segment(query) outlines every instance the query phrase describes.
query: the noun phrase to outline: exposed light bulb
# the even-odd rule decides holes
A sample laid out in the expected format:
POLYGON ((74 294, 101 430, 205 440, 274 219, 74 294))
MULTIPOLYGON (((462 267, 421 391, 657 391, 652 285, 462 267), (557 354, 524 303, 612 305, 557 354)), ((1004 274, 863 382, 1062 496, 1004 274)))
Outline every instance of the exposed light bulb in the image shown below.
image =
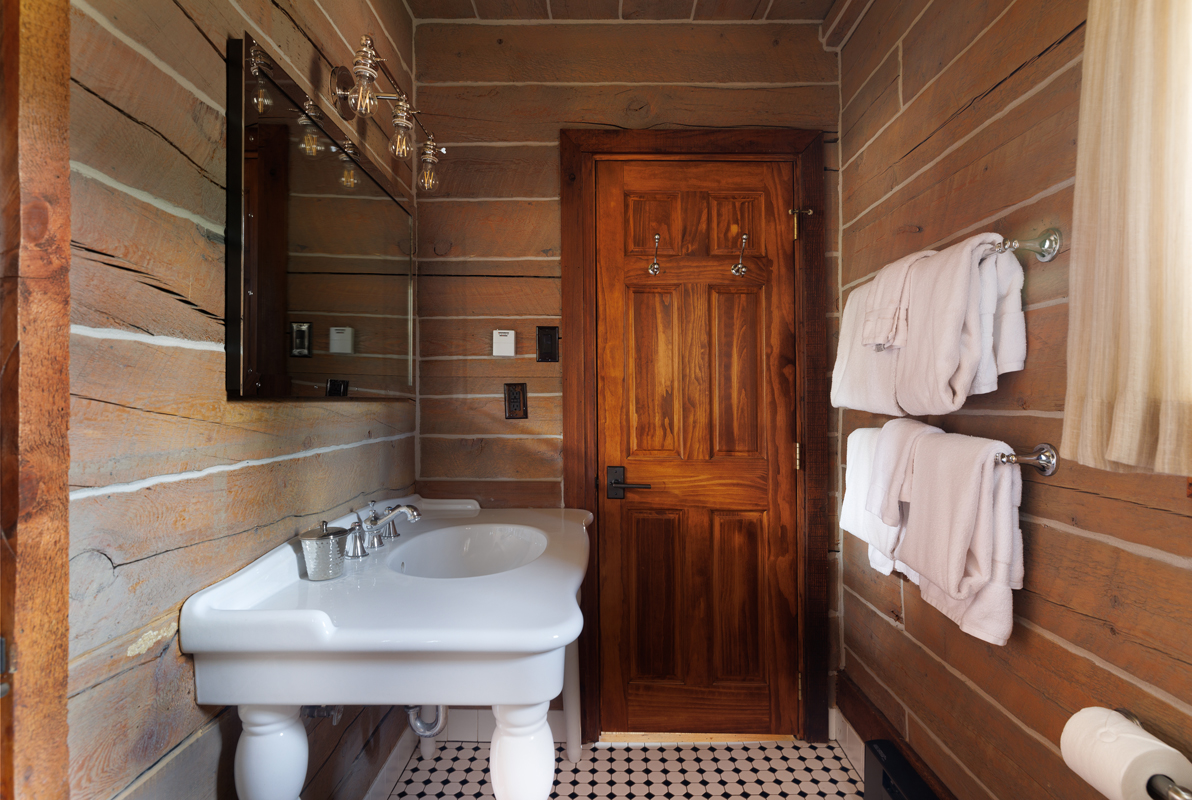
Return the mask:
POLYGON ((425 192, 432 193, 438 189, 440 181, 433 164, 426 163, 421 168, 418 179, 418 187, 425 192))
POLYGON ((349 92, 348 97, 349 106, 357 115, 367 116, 371 115, 377 104, 377 100, 371 86, 371 82, 364 82, 359 79, 349 92))
POLYGON ((413 148, 412 136, 410 131, 402 129, 397 129, 390 141, 390 149, 394 156, 400 159, 404 159, 408 158, 413 148))
POLYGON ((413 123, 412 114, 408 100, 403 96, 396 101, 392 115, 392 122, 394 129, 394 133, 390 141, 390 149, 394 156, 400 159, 408 158, 414 146, 412 134, 413 123))
MULTIPOLYGON (((423 145, 420 156, 421 167, 417 180, 418 187, 424 192, 432 193, 438 189, 440 182, 435 167, 438 160, 436 153, 436 146, 432 135, 423 145)), ((445 148, 440 151, 445 152, 445 148)))
POLYGON ((317 134, 312 131, 305 133, 299 146, 302 152, 308 157, 315 158, 323 148, 319 141, 317 134))
POLYGON ((274 103, 263 82, 259 82, 253 96, 252 103, 258 114, 264 114, 274 103))
POLYGON ((359 180, 356 176, 354 168, 349 167, 345 167, 339 182, 346 188, 351 189, 355 188, 358 184, 359 180))

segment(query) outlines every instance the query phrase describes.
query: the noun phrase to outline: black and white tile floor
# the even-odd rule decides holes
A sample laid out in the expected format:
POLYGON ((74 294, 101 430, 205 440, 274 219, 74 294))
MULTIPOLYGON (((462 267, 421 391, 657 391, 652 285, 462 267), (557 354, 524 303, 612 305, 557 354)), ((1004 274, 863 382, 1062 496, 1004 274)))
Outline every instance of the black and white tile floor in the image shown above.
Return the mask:
MULTIPOLYGON (((667 798, 767 798, 841 798, 860 800, 864 786, 837 744, 808 744, 800 742, 766 742, 748 744, 644 746, 585 748, 583 760, 575 764, 565 760, 560 745, 553 797, 562 800, 663 800, 667 798)), ((488 743, 447 742, 440 744, 435 761, 424 762, 416 749, 390 795, 390 800, 469 800, 493 797, 488 777, 488 743)))

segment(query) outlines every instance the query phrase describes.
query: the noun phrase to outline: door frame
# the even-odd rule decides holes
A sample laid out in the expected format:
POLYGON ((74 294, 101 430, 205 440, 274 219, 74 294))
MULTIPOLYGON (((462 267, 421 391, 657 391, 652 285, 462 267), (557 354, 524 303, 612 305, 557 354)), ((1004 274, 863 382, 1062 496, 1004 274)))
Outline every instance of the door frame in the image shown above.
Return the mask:
POLYGON ((581 599, 585 625, 579 641, 583 739, 590 742, 599 736, 600 605, 598 571, 600 541, 598 507, 596 255, 596 161, 604 158, 790 161, 795 165, 796 207, 813 209, 815 213, 799 220, 799 237, 795 251, 796 440, 801 448, 801 467, 796 474, 796 517, 801 533, 796 571, 800 631, 799 736, 808 741, 828 740, 829 642, 829 555, 832 539, 829 508, 829 404, 825 251, 825 204, 823 131, 758 129, 654 131, 564 130, 560 131, 561 193, 562 308, 568 356, 562 359, 563 497, 565 507, 586 509, 596 515, 581 599))

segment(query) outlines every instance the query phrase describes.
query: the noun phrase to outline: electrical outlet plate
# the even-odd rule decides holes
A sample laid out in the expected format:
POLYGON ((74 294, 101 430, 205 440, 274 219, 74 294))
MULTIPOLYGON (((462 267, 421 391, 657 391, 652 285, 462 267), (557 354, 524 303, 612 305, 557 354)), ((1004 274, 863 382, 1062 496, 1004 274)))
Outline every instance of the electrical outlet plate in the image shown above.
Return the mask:
POLYGON ((504 387, 505 419, 528 419, 527 387, 526 383, 505 383, 504 387))

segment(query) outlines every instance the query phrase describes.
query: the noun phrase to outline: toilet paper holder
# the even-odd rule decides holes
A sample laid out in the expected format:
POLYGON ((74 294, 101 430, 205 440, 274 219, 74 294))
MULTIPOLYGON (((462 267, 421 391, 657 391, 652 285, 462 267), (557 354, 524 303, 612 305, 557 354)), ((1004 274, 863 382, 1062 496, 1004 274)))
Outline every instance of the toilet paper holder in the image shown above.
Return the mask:
MULTIPOLYGON (((1147 784, 1147 793, 1155 800, 1192 800, 1192 791, 1175 783, 1169 776, 1157 774, 1150 777, 1147 784)), ((1137 716, 1127 709, 1118 707, 1115 711, 1141 728, 1143 725, 1137 716)))

